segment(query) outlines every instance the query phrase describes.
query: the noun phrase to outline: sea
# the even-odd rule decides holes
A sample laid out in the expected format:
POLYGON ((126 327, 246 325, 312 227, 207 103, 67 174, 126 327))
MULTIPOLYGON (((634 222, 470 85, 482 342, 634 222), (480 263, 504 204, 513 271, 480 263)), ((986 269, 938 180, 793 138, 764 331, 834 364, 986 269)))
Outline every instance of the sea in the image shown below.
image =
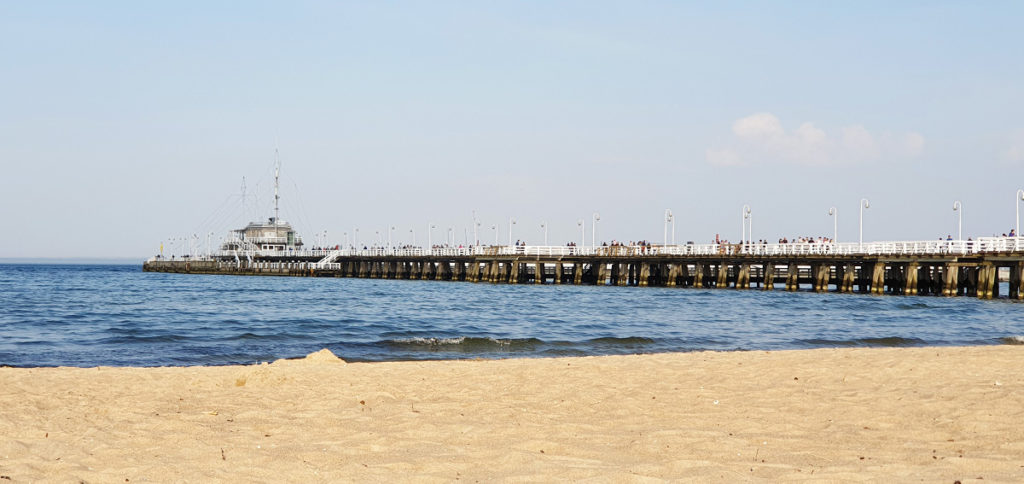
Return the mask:
POLYGON ((140 265, 0 264, 0 365, 17 367, 174 366, 249 364, 302 356, 326 348, 348 361, 556 357, 702 351, 780 350, 843 347, 903 347, 1024 344, 1024 305, 1014 300, 893 296, 749 290, 551 285, 495 285, 484 283, 328 278, 265 277, 144 273, 140 265))

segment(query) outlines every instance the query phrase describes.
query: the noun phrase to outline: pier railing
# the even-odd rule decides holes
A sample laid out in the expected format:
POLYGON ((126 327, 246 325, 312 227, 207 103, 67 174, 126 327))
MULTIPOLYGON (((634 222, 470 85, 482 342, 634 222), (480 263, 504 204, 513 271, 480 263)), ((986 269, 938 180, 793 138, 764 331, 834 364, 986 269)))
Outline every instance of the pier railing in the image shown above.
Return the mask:
POLYGON ((816 242, 756 244, 697 244, 636 246, 494 246, 415 248, 379 247, 360 249, 268 250, 230 250, 217 252, 205 257, 193 255, 192 260, 277 258, 282 259, 317 259, 318 268, 346 257, 378 257, 382 256, 413 257, 507 256, 546 257, 582 256, 631 257, 642 256, 818 256, 898 255, 913 256, 942 256, 1024 252, 1024 237, 984 237, 975 240, 887 241, 865 243, 849 242, 838 243, 816 242))

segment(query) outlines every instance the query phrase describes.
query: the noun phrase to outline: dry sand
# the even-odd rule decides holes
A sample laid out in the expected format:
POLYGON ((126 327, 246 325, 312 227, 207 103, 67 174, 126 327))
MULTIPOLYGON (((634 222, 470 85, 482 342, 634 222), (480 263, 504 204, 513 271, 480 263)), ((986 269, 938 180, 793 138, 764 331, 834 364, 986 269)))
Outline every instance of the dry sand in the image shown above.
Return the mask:
POLYGON ((637 356, 479 361, 344 363, 325 351, 297 360, 245 367, 0 369, 0 482, 157 482, 517 481, 593 480, 598 482, 713 481, 829 481, 1024 482, 1024 346, 993 346, 960 348, 852 349, 764 352, 710 352, 637 356))

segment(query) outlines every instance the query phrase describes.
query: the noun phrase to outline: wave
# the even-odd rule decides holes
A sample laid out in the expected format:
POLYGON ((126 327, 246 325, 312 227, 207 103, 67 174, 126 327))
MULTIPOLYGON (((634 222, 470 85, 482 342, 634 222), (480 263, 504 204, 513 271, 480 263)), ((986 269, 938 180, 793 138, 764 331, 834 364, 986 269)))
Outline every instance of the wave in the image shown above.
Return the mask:
POLYGON ((1012 345, 1024 345, 1024 336, 1016 335, 1018 336, 1011 336, 1000 338, 1000 340, 1003 344, 1012 345))
POLYGON ((270 341, 293 340, 307 339, 304 335, 291 333, 282 333, 260 334, 249 332, 238 334, 218 339, 221 341, 227 342, 234 341, 252 341, 265 340, 270 341))
POLYGON ((602 337, 581 341, 547 341, 536 338, 508 338, 464 336, 448 337, 429 337, 422 336, 387 339, 376 343, 380 345, 410 349, 454 349, 470 351, 505 350, 534 350, 544 348, 590 348, 598 346, 606 348, 633 348, 658 344, 657 340, 647 337, 602 337))
POLYGON ((858 346, 879 347, 894 347, 923 346, 927 344, 927 341, 917 338, 908 338, 893 336, 891 337, 862 338, 847 340, 814 339, 800 340, 799 342, 809 346, 818 347, 824 346, 837 347, 854 347, 858 346))
POLYGON ((458 337, 414 337, 390 339, 378 342, 385 345, 415 348, 419 347, 426 348, 461 348, 478 350, 492 348, 523 348, 545 343, 537 338, 513 339, 502 339, 490 337, 469 337, 462 336, 458 337))
POLYGON ((587 340, 586 343, 601 345, 620 346, 650 345, 657 343, 654 339, 646 337, 601 337, 587 340))
POLYGON ((102 344, 116 345, 121 344, 138 344, 161 343, 170 343, 187 341, 193 339, 189 337, 180 335, 163 335, 145 336, 126 335, 111 337, 99 340, 97 343, 102 344))

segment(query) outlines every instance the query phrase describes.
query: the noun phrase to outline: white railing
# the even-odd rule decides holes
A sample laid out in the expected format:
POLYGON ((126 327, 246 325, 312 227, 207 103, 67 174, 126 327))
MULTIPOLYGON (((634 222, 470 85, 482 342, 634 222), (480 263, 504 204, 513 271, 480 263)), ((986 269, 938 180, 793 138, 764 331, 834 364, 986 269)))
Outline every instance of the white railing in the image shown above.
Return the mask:
POLYGON ((392 256, 399 257, 500 256, 550 257, 555 256, 605 256, 612 257, 635 256, 798 256, 919 255, 963 255, 1024 252, 1024 237, 989 237, 971 241, 938 240, 934 241, 888 241, 864 243, 817 243, 729 244, 695 244, 660 246, 608 246, 590 247, 568 246, 488 246, 445 248, 394 248, 287 250, 257 250, 221 251, 212 255, 221 258, 234 258, 236 254, 241 258, 292 258, 319 259, 316 267, 325 267, 341 258, 352 257, 392 256))

